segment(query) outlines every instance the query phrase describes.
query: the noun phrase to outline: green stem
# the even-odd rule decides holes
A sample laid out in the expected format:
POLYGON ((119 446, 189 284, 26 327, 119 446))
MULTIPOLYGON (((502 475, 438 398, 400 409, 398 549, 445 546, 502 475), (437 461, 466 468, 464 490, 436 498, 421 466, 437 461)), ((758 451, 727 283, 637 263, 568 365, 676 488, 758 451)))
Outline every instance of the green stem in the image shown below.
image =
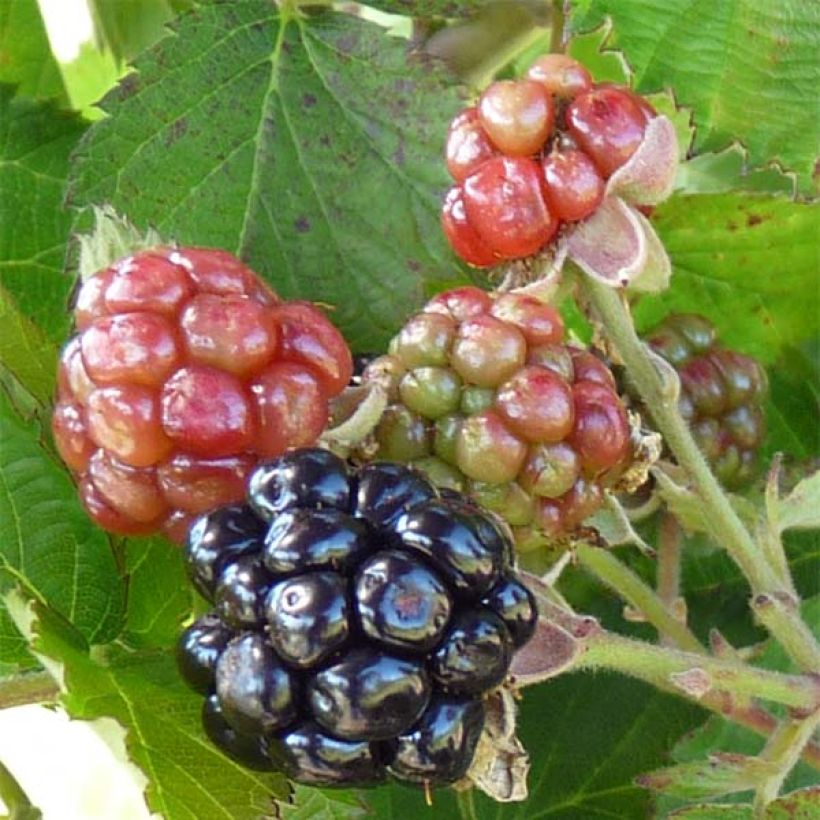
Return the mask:
POLYGON ((28 672, 0 679, 0 709, 10 708, 16 706, 34 703, 54 702, 59 694, 59 688, 51 675, 46 672, 28 672))
POLYGON ((670 513, 666 512, 660 516, 660 529, 658 547, 657 570, 657 577, 656 584, 658 596, 668 610, 672 613, 680 600, 681 546, 682 532, 677 520, 670 513))
POLYGON ((759 785, 755 794, 755 816, 762 819, 767 816, 766 808, 777 796, 786 778, 811 740, 813 734, 820 724, 820 708, 810 717, 800 720, 796 719, 784 720, 771 736, 760 756, 761 758, 774 764, 776 770, 759 785))
POLYGON ((477 820, 477 817, 474 800, 474 790, 471 788, 457 792, 456 798, 461 820, 477 820))
POLYGON ((711 691, 720 690, 740 695, 752 696, 786 705, 794 708, 812 711, 820 707, 820 681, 807 676, 789 675, 717 659, 704 655, 661 647, 601 630, 587 639, 578 663, 581 668, 608 669, 641 679, 656 686, 682 694, 698 702, 711 691))
POLYGON ((9 819, 20 820, 34 820, 42 817, 41 811, 32 805, 27 795, 7 767, 0 761, 0 799, 7 809, 9 819))
POLYGON ((776 635, 782 646, 801 668, 811 671, 820 672, 820 649, 809 627, 800 619, 795 600, 791 595, 759 593, 752 600, 751 607, 757 618, 771 634, 776 635))
POLYGON ((631 606, 642 614, 658 631, 660 635, 668 637, 680 648, 695 653, 706 654, 705 649, 684 623, 674 617, 654 590, 609 551, 599 548, 583 545, 575 549, 579 563, 617 593, 631 606))
MULTIPOLYGON (((665 385, 644 344, 638 337, 621 292, 583 275, 581 279, 582 286, 602 322, 608 337, 612 340, 645 404, 652 409, 652 415, 667 444, 677 460, 694 481, 704 507, 705 517, 710 521, 714 535, 744 572, 756 594, 776 595, 781 587, 778 575, 735 512, 692 437, 686 424, 677 409, 676 397, 665 385)), ((800 666, 808 671, 818 671, 818 666, 807 666, 806 661, 817 657, 820 653, 817 643, 802 623, 796 610, 784 610, 783 617, 772 619, 767 627, 800 666)))
POLYGON ((555 53, 562 53, 564 50, 564 39, 565 19, 564 0, 553 0, 552 7, 550 42, 550 52, 555 53))

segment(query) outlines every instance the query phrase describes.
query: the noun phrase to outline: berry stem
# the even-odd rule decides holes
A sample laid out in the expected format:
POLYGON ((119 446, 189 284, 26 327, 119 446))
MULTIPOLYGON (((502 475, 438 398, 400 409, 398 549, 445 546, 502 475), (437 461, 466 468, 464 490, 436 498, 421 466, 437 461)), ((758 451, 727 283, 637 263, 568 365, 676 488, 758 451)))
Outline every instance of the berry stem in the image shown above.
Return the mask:
POLYGON ((474 790, 470 788, 463 791, 457 792, 456 800, 461 820, 478 820, 475 807, 474 796, 474 790))
POLYGON ((42 671, 27 672, 0 679, 0 710, 22 705, 49 702, 54 702, 59 694, 59 688, 53 677, 49 673, 42 671))
POLYGON ((553 0, 550 39, 550 52, 555 53, 562 53, 565 49, 564 37, 565 21, 565 17, 564 0, 553 0))
POLYGON ((657 573, 656 586, 659 599, 676 620, 685 622, 685 600, 681 597, 680 588, 682 531, 676 519, 667 512, 661 514, 660 522, 657 563, 657 573))
POLYGON ((787 719, 780 723, 775 731, 770 737, 764 749, 760 755, 761 759, 773 765, 775 769, 756 789, 754 805, 756 818, 763 818, 767 816, 766 808, 777 796, 786 778, 799 759, 804 750, 809 745, 813 734, 820 724, 820 708, 808 717, 803 719, 787 719))
POLYGON ((655 645, 600 630, 585 640, 585 651, 580 655, 578 665, 583 668, 612 670, 641 679, 663 689, 686 696, 699 703, 711 691, 717 689, 743 696, 752 696, 800 709, 814 711, 820 709, 820 682, 808 676, 783 674, 690 652, 685 652, 655 645))
POLYGON ((0 762, 0 802, 5 806, 9 818, 35 818, 41 816, 40 812, 33 807, 28 797, 9 769, 0 762))
POLYGON ((783 597, 793 599, 790 590, 782 590, 779 574, 772 566, 763 551, 744 526, 698 448, 677 408, 677 402, 666 387, 644 344, 637 335, 622 293, 582 274, 581 285, 623 361, 644 402, 651 408, 655 422, 678 462, 692 478, 700 495, 706 518, 711 524, 714 537, 730 554, 749 580, 756 597, 763 596, 769 601, 776 601, 778 605, 766 607, 758 614, 764 624, 800 667, 808 671, 820 671, 820 648, 808 629, 800 619, 797 606, 781 606, 783 597))
POLYGON ((687 626, 675 617, 656 592, 628 567, 620 561, 609 551, 587 545, 580 545, 575 552, 581 565, 617 593, 626 602, 641 613, 657 629, 661 636, 669 638, 681 649, 698 654, 705 654, 706 650, 687 626))

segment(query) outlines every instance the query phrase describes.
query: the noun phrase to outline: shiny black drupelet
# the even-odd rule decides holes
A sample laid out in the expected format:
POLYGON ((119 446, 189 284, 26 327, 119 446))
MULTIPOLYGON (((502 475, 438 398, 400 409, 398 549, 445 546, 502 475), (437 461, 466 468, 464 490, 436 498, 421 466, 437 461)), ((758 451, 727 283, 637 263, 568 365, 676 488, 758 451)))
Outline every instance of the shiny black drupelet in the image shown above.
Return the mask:
POLYGON ((295 781, 317 785, 374 785, 390 777, 412 783, 436 785, 456 782, 468 772, 485 720, 483 697, 505 680, 513 653, 531 637, 538 616, 534 596, 516 576, 510 543, 492 519, 465 499, 449 493, 444 496, 412 468, 385 462, 354 469, 326 450, 296 449, 257 469, 250 482, 248 504, 213 511, 199 518, 191 530, 185 555, 193 584, 215 607, 184 631, 178 646, 179 671, 190 686, 207 697, 202 714, 206 734, 229 756, 249 767, 281 770, 295 781))

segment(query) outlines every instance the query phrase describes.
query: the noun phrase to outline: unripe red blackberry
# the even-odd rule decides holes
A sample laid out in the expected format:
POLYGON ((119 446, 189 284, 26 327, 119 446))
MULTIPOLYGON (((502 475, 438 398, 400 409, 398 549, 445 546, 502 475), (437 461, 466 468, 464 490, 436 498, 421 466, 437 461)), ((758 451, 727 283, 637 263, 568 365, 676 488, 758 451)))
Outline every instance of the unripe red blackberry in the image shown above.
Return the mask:
POLYGON ((671 314, 645 336, 656 352, 674 366, 681 380, 680 412, 689 424, 696 442, 718 477, 727 487, 734 488, 744 485, 755 475, 757 452, 765 436, 765 421, 763 405, 767 391, 767 377, 764 368, 754 359, 741 353, 723 348, 717 343, 715 329, 708 319, 695 314, 671 314))
POLYGON ((492 294, 468 286, 440 294, 409 320, 390 345, 391 354, 373 361, 363 375, 364 384, 372 379, 387 387, 390 403, 375 431, 376 456, 413 463, 439 485, 465 490, 515 528, 528 527, 550 537, 578 527, 603 501, 602 488, 613 484, 626 466, 630 455, 630 425, 607 365, 590 352, 563 343, 563 321, 555 308, 529 296, 514 293, 492 294))
POLYGON ((486 267, 537 253, 551 243, 563 226, 586 219, 594 213, 603 200, 607 180, 630 159, 642 142, 648 122, 657 115, 649 104, 629 89, 606 83, 595 84, 586 68, 567 55, 547 54, 537 59, 523 79, 494 81, 474 105, 454 117, 447 135, 445 154, 448 169, 456 184, 446 195, 442 212, 442 227, 456 254, 471 266, 486 267))
POLYGON ((58 370, 58 399, 51 425, 58 450, 78 481, 82 501, 93 520, 107 530, 127 535, 163 530, 176 541, 184 538, 188 518, 244 497, 248 475, 261 458, 277 455, 290 447, 312 444, 328 424, 328 402, 349 383, 353 359, 341 335, 314 305, 304 302, 283 303, 246 265, 228 253, 214 249, 157 247, 124 258, 86 280, 78 292, 74 311, 77 333, 63 349, 58 370))

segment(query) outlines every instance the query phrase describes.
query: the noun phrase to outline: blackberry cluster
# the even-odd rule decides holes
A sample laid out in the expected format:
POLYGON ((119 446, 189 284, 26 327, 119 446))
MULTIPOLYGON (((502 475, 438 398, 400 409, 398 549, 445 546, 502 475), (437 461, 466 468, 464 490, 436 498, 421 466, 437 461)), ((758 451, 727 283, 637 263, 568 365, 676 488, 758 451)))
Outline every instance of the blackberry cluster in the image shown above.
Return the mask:
POLYGON ((537 253, 552 240, 562 225, 588 218, 603 201, 607 179, 631 158, 644 138, 647 123, 657 115, 648 102, 625 87, 593 82, 588 70, 567 55, 547 54, 535 61, 524 79, 495 81, 483 93, 475 106, 466 109, 451 122, 446 144, 447 167, 456 184, 447 193, 442 211, 442 227, 455 252, 470 265, 486 267, 537 253))
POLYGON ((226 753, 252 767, 279 769, 298 782, 326 785, 368 785, 390 776, 410 783, 443 784, 459 781, 469 769, 485 719, 482 695, 504 681, 514 652, 531 637, 537 616, 535 599, 514 573, 511 544, 488 516, 456 494, 442 495, 419 473, 394 463, 374 463, 355 470, 324 449, 302 449, 289 452, 252 473, 247 505, 224 507, 200 517, 190 531, 186 555, 193 583, 216 609, 187 628, 179 643, 179 665, 186 682, 206 696, 202 720, 207 733, 226 753))
POLYGON ((767 391, 767 378, 764 368, 752 357, 720 347, 716 342, 716 333, 712 324, 704 317, 693 314, 672 314, 647 335, 648 344, 677 370, 681 381, 680 412, 690 425, 693 436, 721 482, 728 487, 735 488, 746 484, 756 473, 757 450, 765 437, 765 421, 763 404, 767 391))
POLYGON ((563 343, 564 326, 558 310, 529 296, 511 293, 495 295, 469 286, 439 294, 412 318, 391 342, 389 354, 371 362, 362 378, 387 385, 391 402, 375 431, 379 458, 411 463, 426 472, 436 484, 467 492, 484 506, 503 517, 514 530, 518 543, 527 542, 530 529, 552 537, 575 528, 603 503, 603 489, 616 481, 631 455, 629 422, 609 368, 590 352, 563 343))
POLYGON ((194 515, 244 497, 247 477, 261 458, 277 455, 289 447, 313 444, 328 422, 328 401, 344 389, 352 373, 352 357, 342 336, 315 306, 305 302, 284 303, 249 268, 229 253, 213 249, 159 247, 124 258, 86 280, 78 294, 74 313, 77 332, 63 350, 59 366, 58 399, 51 424, 59 453, 78 480, 81 498, 91 518, 106 530, 124 534, 142 534, 162 530, 175 540, 182 541, 194 515))

